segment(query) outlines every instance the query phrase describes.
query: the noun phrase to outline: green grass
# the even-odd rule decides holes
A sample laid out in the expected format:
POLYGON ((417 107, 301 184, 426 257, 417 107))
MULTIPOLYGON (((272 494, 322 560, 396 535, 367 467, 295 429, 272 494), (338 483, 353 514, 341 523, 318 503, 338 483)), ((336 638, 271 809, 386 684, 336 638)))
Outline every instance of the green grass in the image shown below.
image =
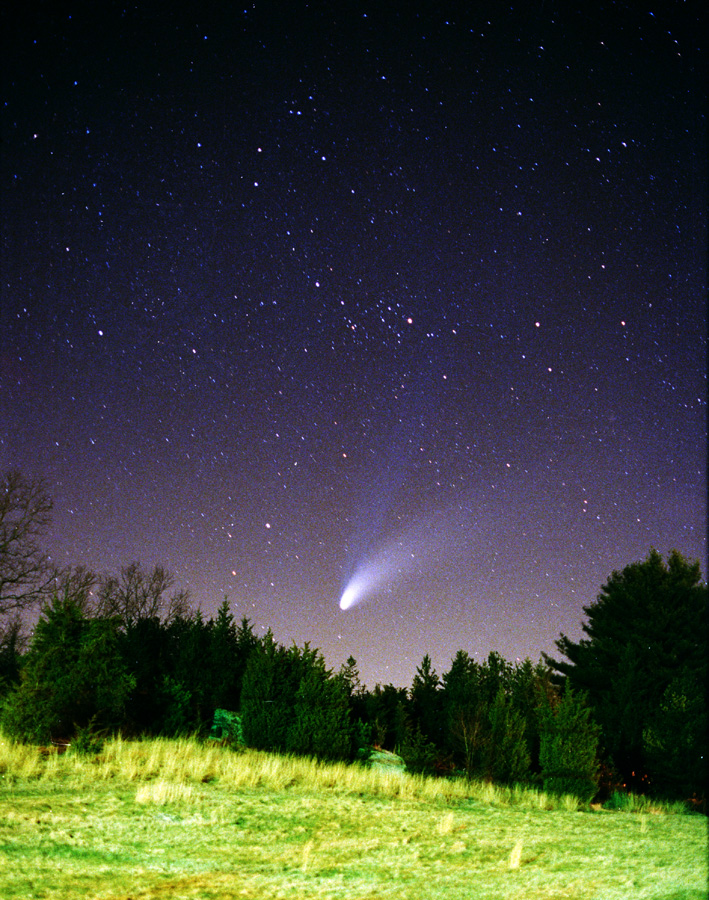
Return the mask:
POLYGON ((15 745, 0 737, 0 896, 3 900, 111 898, 115 900, 246 898, 440 900, 498 900, 626 900, 630 898, 698 900, 707 896, 707 818, 649 804, 640 812, 580 809, 573 798, 553 798, 533 790, 411 777, 398 771, 319 763, 252 752, 239 753, 190 740, 133 742, 111 741, 97 757, 43 754, 36 748, 15 745))

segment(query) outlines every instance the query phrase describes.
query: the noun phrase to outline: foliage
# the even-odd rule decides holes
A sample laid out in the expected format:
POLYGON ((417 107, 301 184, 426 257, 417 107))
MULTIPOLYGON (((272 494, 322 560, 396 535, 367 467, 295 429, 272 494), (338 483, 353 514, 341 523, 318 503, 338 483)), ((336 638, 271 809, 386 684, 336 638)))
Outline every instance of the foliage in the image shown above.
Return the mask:
POLYGON ((671 682, 643 732, 643 748, 648 767, 653 776, 653 793, 672 798, 688 798, 695 794, 704 799, 707 795, 707 737, 709 733, 705 693, 707 685, 701 686, 690 672, 684 671, 671 682))
POLYGON ((96 717, 93 717, 91 721, 84 726, 78 726, 71 740, 69 750, 72 755, 94 756, 100 753, 103 749, 105 743, 106 733, 105 729, 100 729, 96 727, 96 717))
POLYGON ((519 707, 523 694, 520 688, 521 676, 496 653, 491 653, 483 664, 479 664, 463 651, 458 651, 448 672, 443 675, 442 707, 445 727, 443 748, 451 752, 456 765, 464 770, 469 778, 483 778, 505 782, 520 780, 527 774, 531 760, 526 738, 526 714, 519 707))
POLYGON ((352 731, 347 694, 341 679, 335 678, 326 670, 323 658, 319 654, 311 659, 307 671, 303 674, 296 694, 293 718, 287 733, 287 749, 294 753, 317 756, 322 759, 349 759, 352 751, 352 731))
POLYGON ((134 681, 134 687, 127 700, 122 729, 128 734, 142 734, 155 733, 160 727, 160 720, 164 717, 163 703, 166 698, 165 687, 165 676, 170 671, 171 647, 168 632, 158 618, 143 618, 135 621, 119 631, 119 644, 121 656, 134 681))
POLYGON ((176 736, 186 734, 193 730, 191 710, 192 702, 192 692, 180 681, 168 674, 164 674, 159 694, 159 704, 160 716, 153 724, 153 731, 168 736, 176 736))
POLYGON ((494 782, 509 783, 520 781, 526 776, 530 765, 530 758, 525 734, 526 724, 523 715, 514 708, 510 699, 504 689, 500 686, 489 710, 490 737, 485 762, 485 777, 494 782))
POLYGON ((269 630, 260 645, 250 656, 244 676, 241 701, 242 724, 247 745, 259 749, 269 749, 277 751, 285 751, 288 744, 288 733, 300 681, 312 653, 307 646, 301 651, 296 647, 287 649, 278 644, 269 630))
POLYGON ((52 736, 70 737, 77 728, 85 727, 92 722, 101 727, 112 727, 120 724, 134 680, 127 671, 120 654, 116 623, 106 619, 87 619, 73 596, 66 595, 61 598, 57 597, 44 607, 22 668, 20 683, 8 695, 3 706, 2 725, 11 734, 25 740, 48 742, 52 736))
POLYGON ((228 742, 235 746, 243 746, 245 743, 241 721, 241 717, 236 713, 232 711, 224 709, 216 709, 214 715, 213 723, 209 736, 213 739, 228 742))
POLYGON ((404 740, 398 748, 398 752, 404 761, 408 772, 416 774, 430 774, 434 773, 437 757, 437 749, 434 743, 428 740, 422 731, 420 725, 416 725, 414 730, 409 724, 404 740))
POLYGON ((15 684, 19 681, 21 654, 25 642, 22 630, 22 624, 19 614, 16 615, 0 626, 0 698, 15 684))
MULTIPOLYGON (((547 660, 555 669, 568 677, 574 687, 587 692, 597 721, 601 727, 605 747, 628 784, 640 784, 639 778, 645 775, 663 791, 671 786, 662 771, 662 759, 652 748, 658 746, 653 736, 663 731, 656 712, 668 703, 666 692, 677 679, 707 683, 707 660, 709 656, 709 614, 707 586, 701 580, 699 562, 689 562, 674 550, 665 564, 660 554, 653 550, 645 561, 629 565, 621 572, 614 572, 602 589, 595 603, 584 608, 589 620, 582 626, 587 637, 576 643, 562 635, 556 646, 570 662, 547 660)), ((682 713, 681 705, 664 715, 693 717, 698 721, 706 717, 706 694, 700 691, 682 713)), ((696 756, 706 735, 689 725, 682 733, 697 739, 689 755, 696 756)), ((691 787, 696 791, 706 790, 705 783, 695 782, 691 787)))
POLYGON ((248 619, 244 619, 237 629, 226 602, 221 605, 216 618, 205 621, 200 612, 186 617, 177 615, 165 622, 156 617, 134 619, 121 630, 121 650, 127 666, 136 679, 136 685, 129 700, 124 726, 130 734, 152 733, 171 735, 195 731, 206 733, 211 726, 216 708, 239 708, 243 674, 248 656, 257 642, 248 619))
POLYGON ((540 770, 540 719, 539 710, 540 698, 551 699, 556 696, 557 689, 552 682, 552 673, 548 666, 541 661, 534 665, 527 659, 512 669, 509 685, 509 696, 512 708, 524 721, 524 739, 529 757, 529 769, 532 774, 538 774, 540 770))
POLYGON ((556 703, 552 704, 547 696, 541 695, 539 708, 541 727, 540 761, 542 781, 545 790, 559 794, 570 794, 586 802, 590 801, 597 792, 599 767, 597 752, 600 729, 593 720, 592 713, 584 695, 574 693, 568 680, 563 693, 556 703))
POLYGON ((416 671, 410 692, 409 711, 412 719, 425 738, 432 743, 440 743, 442 735, 442 705, 441 682, 431 663, 430 655, 426 654, 416 671))
POLYGON ((256 650, 250 656, 244 677, 241 705, 244 738, 247 744, 258 749, 279 750, 329 759, 348 758, 352 752, 352 730, 346 682, 326 669, 322 655, 308 646, 285 648, 277 644, 269 632, 256 650))
POLYGON ((364 717, 371 724, 373 744, 378 748, 393 750, 406 739, 406 726, 405 715, 401 715, 406 708, 408 698, 406 689, 398 688, 390 684, 382 686, 377 683, 373 691, 367 693, 364 702, 364 717))

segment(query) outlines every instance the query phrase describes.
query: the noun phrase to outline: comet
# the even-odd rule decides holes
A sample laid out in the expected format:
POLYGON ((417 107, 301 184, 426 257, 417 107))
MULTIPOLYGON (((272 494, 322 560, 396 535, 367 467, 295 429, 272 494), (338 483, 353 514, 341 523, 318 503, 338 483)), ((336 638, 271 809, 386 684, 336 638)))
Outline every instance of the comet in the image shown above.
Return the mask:
POLYGON ((433 567, 438 570, 457 555, 461 551, 460 535, 450 517, 435 515, 417 523, 360 562, 343 588, 339 602, 340 610, 348 610, 381 593, 390 593, 397 582, 405 581, 413 576, 420 578, 433 567))

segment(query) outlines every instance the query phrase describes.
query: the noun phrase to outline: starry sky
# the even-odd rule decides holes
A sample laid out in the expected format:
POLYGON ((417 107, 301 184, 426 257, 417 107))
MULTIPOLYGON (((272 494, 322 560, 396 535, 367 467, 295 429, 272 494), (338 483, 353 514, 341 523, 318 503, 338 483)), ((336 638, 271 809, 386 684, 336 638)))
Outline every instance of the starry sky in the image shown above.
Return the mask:
POLYGON ((76 3, 28 1, 2 13, 2 301, 0 315, 0 466, 45 478, 56 508, 46 545, 56 563, 114 573, 132 561, 167 567, 209 617, 223 600, 284 643, 311 641, 334 669, 354 654, 364 682, 408 685, 425 652, 442 673, 460 648, 481 659, 494 649, 510 660, 552 651, 560 631, 578 640, 584 611, 613 570, 645 557, 652 547, 705 559, 706 357, 706 162, 702 31, 692 4, 539 2, 282 4, 76 3))

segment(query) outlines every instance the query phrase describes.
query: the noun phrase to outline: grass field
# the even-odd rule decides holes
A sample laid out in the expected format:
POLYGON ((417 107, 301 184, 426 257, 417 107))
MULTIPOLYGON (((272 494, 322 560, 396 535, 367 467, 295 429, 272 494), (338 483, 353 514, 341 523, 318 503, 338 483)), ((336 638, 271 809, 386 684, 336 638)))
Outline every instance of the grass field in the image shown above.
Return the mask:
POLYGON ((184 741, 109 742, 98 757, 43 754, 37 748, 17 746, 0 737, 0 897, 4 900, 110 898, 114 900, 251 898, 441 900, 511 898, 518 900, 627 900, 631 898, 702 900, 707 897, 707 818, 678 814, 676 810, 636 804, 640 812, 578 809, 574 799, 559 800, 534 791, 419 778, 392 771, 323 764, 184 741))

